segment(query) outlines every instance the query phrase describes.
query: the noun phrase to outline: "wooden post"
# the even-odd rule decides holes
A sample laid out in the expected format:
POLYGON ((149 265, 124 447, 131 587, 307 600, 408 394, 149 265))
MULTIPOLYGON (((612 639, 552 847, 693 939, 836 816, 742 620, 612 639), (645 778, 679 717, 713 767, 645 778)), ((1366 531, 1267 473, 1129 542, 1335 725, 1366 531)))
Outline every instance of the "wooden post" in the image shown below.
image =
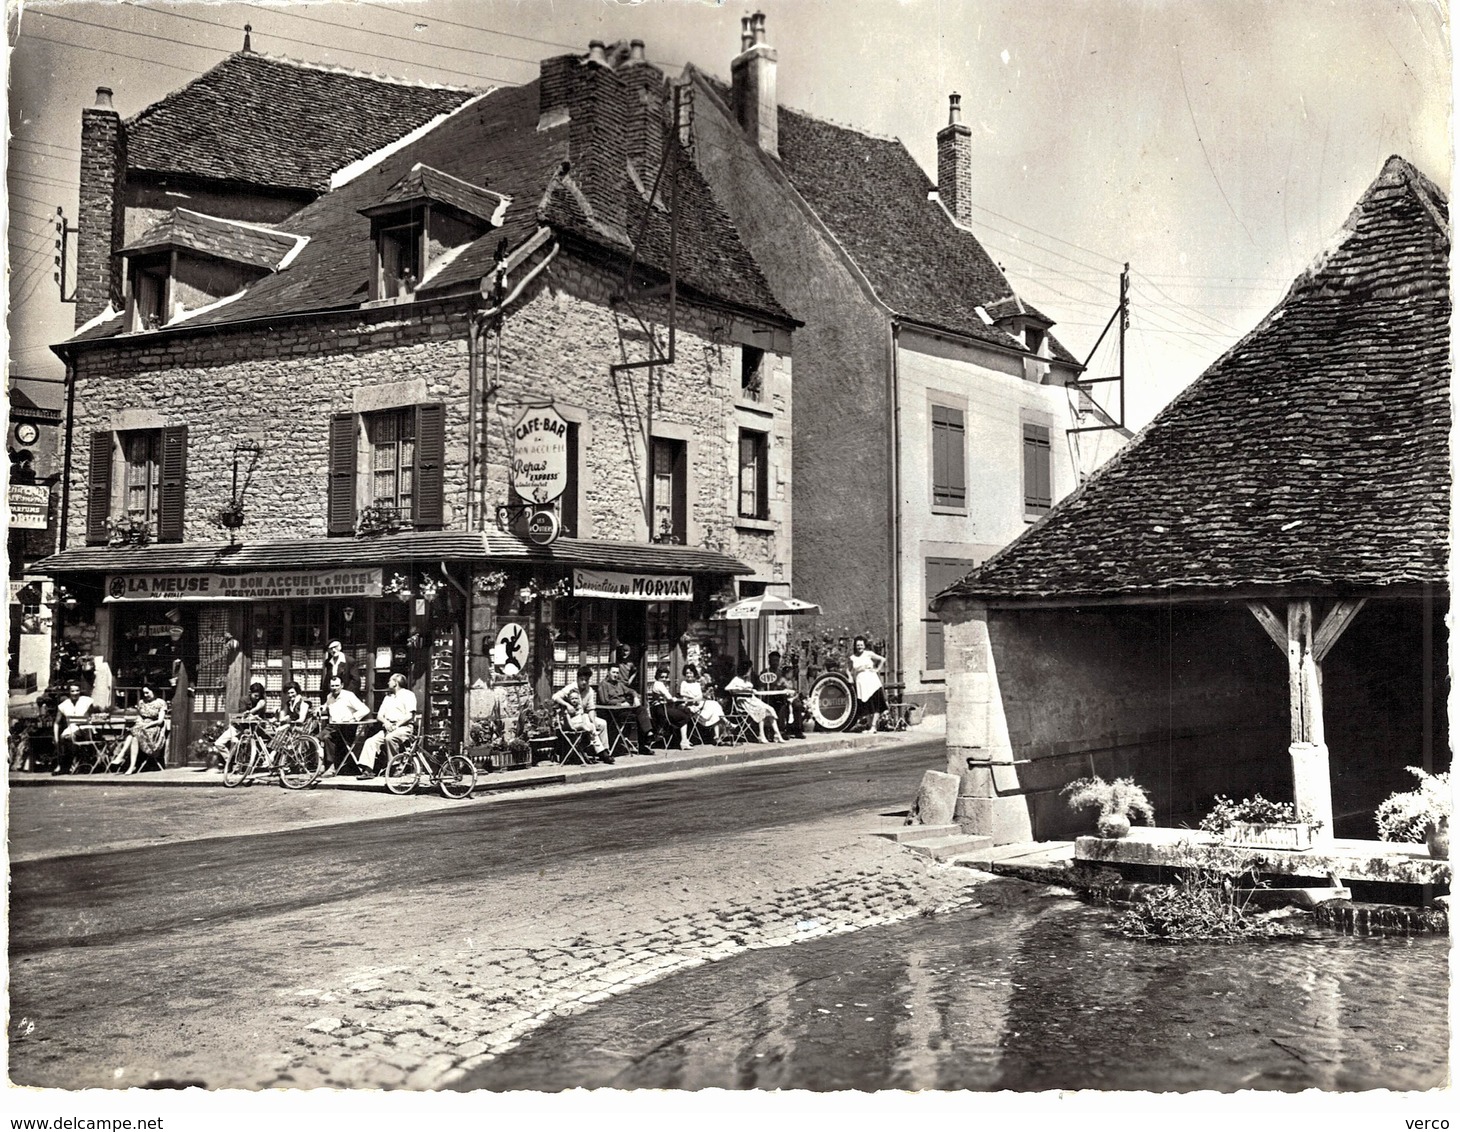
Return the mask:
POLYGON ((1311 599, 1294 599, 1288 603, 1285 623, 1261 602, 1248 602, 1249 610, 1288 659, 1290 708, 1290 757, 1293 769, 1295 807, 1298 813, 1321 823, 1315 833, 1318 838, 1332 838, 1333 832, 1331 776, 1324 731, 1321 663, 1364 604, 1364 599, 1338 601, 1315 630, 1311 599))

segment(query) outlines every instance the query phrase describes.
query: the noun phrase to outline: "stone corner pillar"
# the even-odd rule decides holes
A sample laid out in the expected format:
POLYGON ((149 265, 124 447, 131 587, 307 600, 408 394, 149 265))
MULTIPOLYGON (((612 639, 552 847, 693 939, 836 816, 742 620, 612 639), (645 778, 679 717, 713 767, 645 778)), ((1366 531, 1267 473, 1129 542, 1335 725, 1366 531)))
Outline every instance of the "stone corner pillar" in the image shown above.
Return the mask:
POLYGON ((1033 840, 1029 808, 1015 765, 989 631, 989 612, 985 604, 961 598, 946 598, 937 612, 944 623, 947 702, 947 734, 948 772, 961 778, 956 816, 965 833, 991 837, 997 845, 1033 840))
POLYGON ((1325 743, 1294 742, 1288 747, 1293 771, 1295 809, 1299 815, 1318 821, 1322 824, 1313 832, 1316 839, 1329 840, 1333 839, 1333 811, 1328 749, 1325 743))

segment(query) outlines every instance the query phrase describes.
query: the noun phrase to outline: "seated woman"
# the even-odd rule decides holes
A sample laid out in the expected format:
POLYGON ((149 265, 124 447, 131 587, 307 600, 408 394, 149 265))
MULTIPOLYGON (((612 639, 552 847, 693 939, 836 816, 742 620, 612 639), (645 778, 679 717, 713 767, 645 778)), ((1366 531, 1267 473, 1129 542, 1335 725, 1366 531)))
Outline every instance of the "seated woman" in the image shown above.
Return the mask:
POLYGON ((577 683, 566 686, 553 695, 552 700, 562 711, 566 729, 589 732, 595 756, 603 762, 612 764, 615 760, 608 750, 607 722, 596 713, 596 697, 590 682, 594 672, 590 666, 584 665, 577 670, 577 683))
POLYGON ((113 761, 113 767, 119 767, 125 762, 127 774, 137 774, 142 758, 156 761, 161 764, 161 753, 166 731, 167 703, 157 697, 152 687, 144 685, 140 691, 140 697, 136 707, 137 718, 113 761))
POLYGON ((695 725, 710 732, 712 742, 718 742, 720 725, 724 719, 724 711, 716 700, 707 699, 695 665, 689 664, 684 667, 678 696, 690 714, 695 725))
POLYGON ((689 749, 688 730, 695 717, 670 691, 667 683, 670 677, 670 668, 662 665, 657 668, 649 696, 650 711, 656 721, 661 720, 670 727, 679 729, 679 746, 681 750, 689 749))
POLYGON ((755 695, 755 687, 752 681, 753 665, 747 660, 739 665, 736 676, 725 685, 725 691, 736 696, 741 708, 758 726, 760 743, 769 742, 766 733, 766 724, 769 723, 776 743, 783 742, 775 710, 772 706, 755 695))

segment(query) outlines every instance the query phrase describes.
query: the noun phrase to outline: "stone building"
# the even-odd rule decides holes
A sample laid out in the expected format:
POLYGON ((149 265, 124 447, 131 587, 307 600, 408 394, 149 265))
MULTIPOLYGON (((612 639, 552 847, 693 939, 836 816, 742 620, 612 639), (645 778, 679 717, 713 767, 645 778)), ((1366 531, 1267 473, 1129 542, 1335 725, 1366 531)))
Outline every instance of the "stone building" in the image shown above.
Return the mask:
POLYGON ((260 679, 273 695, 291 679, 316 693, 326 642, 341 639, 366 699, 402 671, 416 688, 433 735, 458 743, 485 699, 470 691, 511 681, 519 697, 562 686, 580 662, 604 666, 619 643, 652 665, 734 647, 708 619, 716 604, 791 578, 791 319, 671 130, 675 93, 637 43, 544 60, 537 82, 486 92, 410 87, 242 52, 126 123, 110 107, 110 91, 84 116, 81 236, 85 323, 59 347, 74 394, 64 548, 46 564, 82 601, 66 632, 96 658, 96 699, 125 707, 143 682, 162 685, 174 704, 174 763, 260 679), (524 498, 527 444, 536 428, 560 498, 524 498))
POLYGON ((1451 531, 1449 220, 1444 194, 1408 162, 1393 156, 1359 202, 1338 237, 1269 315, 1158 415, 1126 449, 1033 530, 935 599, 949 646, 949 771, 963 776, 959 815, 966 828, 1005 842, 1066 837, 1089 827, 1058 795, 1064 784, 1089 774, 1132 777, 1153 794, 1159 825, 1195 824, 1219 795, 1290 800, 1328 836, 1373 838, 1375 807, 1391 792, 1412 787, 1403 767, 1448 768, 1446 621, 1451 531))
POLYGON ((1071 428, 1113 423, 1087 395, 1071 386, 1083 369, 1052 333, 1053 322, 1020 298, 973 233, 973 139, 952 96, 949 125, 938 134, 938 184, 931 182, 902 143, 814 118, 777 102, 777 54, 767 41, 764 15, 744 19, 741 52, 731 63, 729 84, 691 66, 685 72, 695 91, 695 158, 779 296, 806 325, 797 334, 795 511, 797 516, 795 594, 823 606, 822 625, 885 641, 890 665, 910 701, 943 711, 945 670, 942 626, 927 608, 932 597, 1034 523, 1124 441, 1124 430, 1072 433, 1071 428))
POLYGON ((53 593, 49 580, 31 570, 32 563, 53 553, 57 544, 59 508, 56 486, 60 479, 59 435, 63 414, 59 405, 60 391, 52 381, 12 373, 9 378, 7 453, 9 463, 7 534, 9 597, 8 682, 12 697, 26 698, 47 688, 50 667, 53 593))

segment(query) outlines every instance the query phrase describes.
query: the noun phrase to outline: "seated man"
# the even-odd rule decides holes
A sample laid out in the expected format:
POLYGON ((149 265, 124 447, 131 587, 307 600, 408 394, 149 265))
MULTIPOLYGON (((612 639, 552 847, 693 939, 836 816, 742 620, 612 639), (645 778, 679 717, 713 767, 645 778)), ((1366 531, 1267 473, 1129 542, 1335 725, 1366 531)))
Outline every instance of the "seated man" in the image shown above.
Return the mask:
POLYGON ((400 673, 390 675, 388 690, 375 714, 382 728, 368 737, 363 744, 357 760, 361 768, 356 778, 369 779, 376 776, 375 764, 381 748, 385 748, 385 758, 380 767, 382 773, 391 761, 415 735, 416 695, 406 685, 406 677, 400 673))
POLYGON ((65 698, 58 702, 56 719, 54 723, 56 762, 51 774, 57 775, 70 773, 74 766, 84 732, 88 730, 84 723, 85 718, 93 712, 95 705, 91 698, 82 694, 80 683, 73 680, 67 682, 65 698))
POLYGON ((636 709, 632 711, 619 711, 608 714, 607 723, 614 734, 631 722, 636 726, 636 740, 640 754, 648 754, 653 734, 653 725, 647 706, 632 686, 636 671, 631 659, 631 650, 626 646, 620 646, 616 651, 616 666, 606 673, 598 688, 597 699, 598 706, 636 709))
POLYGON ((346 758, 350 757, 357 734, 358 724, 370 715, 370 710, 353 692, 343 686, 343 677, 336 675, 330 678, 328 692, 323 708, 327 725, 324 736, 326 747, 326 765, 325 776, 333 776, 343 769, 346 758))
POLYGON ((596 698, 591 684, 592 668, 584 664, 578 669, 576 682, 561 689, 552 696, 553 702, 563 711, 565 727, 575 731, 583 731, 589 734, 595 755, 601 762, 612 763, 616 760, 608 751, 607 723, 596 714, 596 698))
POLYGON ((775 707, 782 732, 789 737, 805 738, 805 709, 803 699, 783 673, 780 653, 773 651, 767 656, 767 667, 758 678, 761 689, 772 691, 790 691, 790 695, 769 697, 768 701, 775 707))
MULTIPOLYGON (((268 719, 273 715, 268 707, 265 687, 262 683, 255 681, 249 685, 249 703, 239 714, 247 718, 268 719)), ((217 770, 221 771, 227 766, 229 758, 237 747, 241 737, 236 727, 230 723, 214 742, 213 749, 217 757, 217 770)), ((208 768, 212 768, 211 761, 208 768)))

